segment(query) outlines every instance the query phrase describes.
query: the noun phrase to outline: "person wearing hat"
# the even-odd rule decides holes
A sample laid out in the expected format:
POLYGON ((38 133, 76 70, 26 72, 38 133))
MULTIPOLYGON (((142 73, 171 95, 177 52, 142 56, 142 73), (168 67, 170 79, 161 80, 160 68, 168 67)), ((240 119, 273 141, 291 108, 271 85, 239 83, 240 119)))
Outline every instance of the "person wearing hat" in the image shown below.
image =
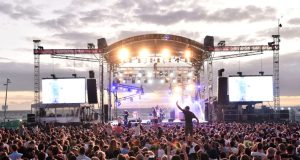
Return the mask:
POLYGON ((189 106, 186 106, 184 110, 178 105, 178 101, 177 100, 176 104, 179 109, 183 112, 185 119, 185 138, 187 142, 189 139, 188 140, 188 136, 189 134, 191 139, 190 139, 191 142, 195 141, 193 139, 193 124, 192 120, 194 117, 197 121, 197 127, 199 124, 199 120, 192 111, 191 113, 190 110, 189 106))

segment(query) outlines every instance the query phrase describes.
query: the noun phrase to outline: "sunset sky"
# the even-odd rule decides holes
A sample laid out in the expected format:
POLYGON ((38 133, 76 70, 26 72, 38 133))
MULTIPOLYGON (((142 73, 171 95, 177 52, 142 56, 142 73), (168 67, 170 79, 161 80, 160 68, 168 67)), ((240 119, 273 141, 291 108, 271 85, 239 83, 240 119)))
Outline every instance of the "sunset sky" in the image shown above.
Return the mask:
MULTIPOLYGON (((232 0, 228 1, 216 0, 188 0, 182 1, 174 0, 68 0, 0 0, 0 83, 5 84, 8 77, 11 81, 8 87, 8 102, 9 110, 29 110, 34 100, 33 85, 33 39, 40 39, 45 49, 80 49, 87 48, 87 43, 96 43, 98 38, 106 38, 108 45, 128 37, 144 34, 157 33, 178 35, 198 41, 202 43, 206 35, 214 36, 216 45, 221 40, 225 40, 227 45, 265 45, 273 40, 271 36, 277 34, 278 18, 283 26, 280 30, 281 41, 280 46, 280 76, 281 106, 300 106, 300 57, 299 53, 300 49, 299 41, 300 37, 300 1, 288 1, 254 0, 250 1, 232 0)), ((224 76, 235 75, 239 68, 239 61, 241 65, 240 70, 246 75, 258 74, 261 69, 268 75, 273 75, 273 52, 264 52, 263 55, 214 61, 214 96, 217 96, 217 70, 223 67, 225 69, 224 76)), ((98 64, 89 62, 76 62, 74 71, 74 61, 55 59, 45 55, 41 57, 41 78, 49 77, 53 72, 59 77, 70 77, 74 72, 80 77, 88 77, 88 70, 94 69, 98 78, 98 64)), ((167 96, 168 84, 155 84, 144 85, 146 94, 139 102, 127 103, 121 107, 150 107, 157 104, 174 105, 174 100, 167 96)), ((1 85, 0 90, 0 101, 3 106, 5 98, 5 86, 1 85)), ((215 57, 226 53, 215 53, 215 57)), ((269 102, 272 107, 273 102, 269 102)))

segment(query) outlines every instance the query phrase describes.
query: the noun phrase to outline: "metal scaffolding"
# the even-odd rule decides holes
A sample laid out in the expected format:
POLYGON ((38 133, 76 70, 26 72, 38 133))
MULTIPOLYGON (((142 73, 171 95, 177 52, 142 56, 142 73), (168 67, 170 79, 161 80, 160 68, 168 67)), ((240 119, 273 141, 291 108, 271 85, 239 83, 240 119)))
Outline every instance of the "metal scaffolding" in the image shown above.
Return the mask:
MULTIPOLYGON (((34 54, 34 102, 36 105, 35 109, 37 110, 34 112, 38 113, 38 108, 40 108, 40 54, 34 54)), ((40 48, 40 42, 42 41, 38 40, 33 40, 34 44, 34 50, 38 50, 43 48, 40 48)), ((38 117, 39 117, 39 114, 35 115, 38 117)), ((40 120, 38 119, 37 119, 38 121, 40 120)))
MULTIPOLYGON (((281 109, 280 108, 280 93, 279 72, 279 50, 274 49, 273 52, 273 75, 274 91, 274 108, 277 110, 281 109)), ((281 36, 277 35, 272 35, 274 44, 279 46, 280 39, 278 38, 281 36)))

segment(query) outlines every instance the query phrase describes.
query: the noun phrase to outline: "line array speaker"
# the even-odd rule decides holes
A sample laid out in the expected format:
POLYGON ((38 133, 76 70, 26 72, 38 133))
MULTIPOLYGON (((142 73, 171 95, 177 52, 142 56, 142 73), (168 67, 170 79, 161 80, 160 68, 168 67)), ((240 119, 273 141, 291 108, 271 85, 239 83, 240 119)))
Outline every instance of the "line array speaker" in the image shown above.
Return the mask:
POLYGON ((97 86, 96 79, 87 79, 87 83, 88 99, 88 103, 91 104, 98 103, 97 92, 97 86))

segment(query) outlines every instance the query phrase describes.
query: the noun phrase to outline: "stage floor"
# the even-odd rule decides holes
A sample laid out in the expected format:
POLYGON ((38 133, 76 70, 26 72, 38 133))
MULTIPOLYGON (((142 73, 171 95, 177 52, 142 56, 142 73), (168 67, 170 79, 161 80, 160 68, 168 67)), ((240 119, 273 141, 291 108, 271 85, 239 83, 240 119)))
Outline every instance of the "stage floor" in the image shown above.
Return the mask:
MULTIPOLYGON (((162 123, 167 124, 175 124, 173 123, 177 124, 181 123, 185 123, 185 121, 181 121, 178 119, 176 119, 172 122, 168 122, 168 120, 163 120, 162 123)), ((114 121, 108 121, 113 125, 117 125, 118 123, 118 121, 116 120, 112 120, 114 121)), ((149 120, 142 120, 141 124, 142 122, 142 124, 146 124, 151 121, 149 120)), ((137 121, 133 119, 128 119, 134 122, 131 123, 139 123, 137 121)), ((207 123, 207 121, 199 121, 199 123, 207 123)), ((192 121, 195 123, 196 123, 196 121, 192 121)))

